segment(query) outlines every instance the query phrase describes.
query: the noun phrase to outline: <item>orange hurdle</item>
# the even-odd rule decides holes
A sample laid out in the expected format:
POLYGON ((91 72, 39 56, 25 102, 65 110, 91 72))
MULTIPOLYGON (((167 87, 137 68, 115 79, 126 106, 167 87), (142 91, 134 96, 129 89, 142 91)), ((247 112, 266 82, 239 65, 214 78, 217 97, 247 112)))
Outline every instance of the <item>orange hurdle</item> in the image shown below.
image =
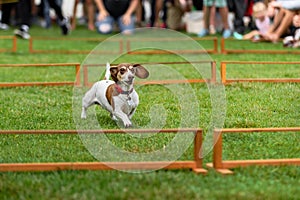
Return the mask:
POLYGON ((163 129, 159 130, 153 129, 126 129, 126 133, 124 130, 113 129, 103 130, 0 130, 0 135, 3 134, 115 134, 138 133, 174 133, 181 134, 179 133, 189 132, 194 133, 194 160, 169 162, 165 161, 129 162, 74 162, 42 163, 0 163, 0 171, 2 172, 15 171, 13 172, 22 171, 45 171, 68 170, 111 170, 115 168, 125 170, 143 170, 156 169, 161 166, 165 166, 164 169, 192 169, 196 173, 200 173, 204 174, 208 172, 202 166, 202 160, 199 156, 200 151, 202 143, 203 130, 195 128, 184 128, 182 129, 163 129))
POLYGON ((80 63, 50 63, 48 64, 0 64, 0 68, 3 67, 74 67, 75 69, 75 78, 76 76, 75 82, 66 82, 68 81, 60 82, 9 82, 4 82, 0 83, 0 87, 14 87, 33 86, 54 86, 67 85, 71 85, 80 86, 80 63))
POLYGON ((12 45, 11 49, 7 49, 3 48, 0 49, 0 52, 16 52, 17 50, 17 37, 15 36, 0 36, 0 39, 12 39, 12 45))
MULTIPOLYGON (((138 84, 146 85, 165 84, 172 84, 191 83, 203 83, 207 82, 212 83, 216 83, 216 62, 214 61, 195 61, 191 62, 153 62, 141 63, 139 64, 152 65, 157 65, 161 64, 163 65, 170 64, 168 65, 181 64, 187 64, 192 63, 190 64, 196 63, 194 64, 201 63, 210 63, 211 67, 211 78, 207 80, 201 79, 196 79, 176 80, 166 80, 140 81, 135 83, 138 84)), ((93 67, 106 66, 106 64, 87 64, 83 65, 83 83, 85 87, 91 87, 93 83, 90 83, 88 79, 89 79, 88 74, 88 67, 93 67)))
POLYGON ((172 54, 176 53, 183 54, 188 54, 207 53, 211 53, 215 54, 218 53, 218 38, 216 37, 204 37, 206 38, 193 37, 192 39, 196 41, 213 41, 213 47, 210 49, 200 50, 202 49, 194 50, 187 49, 183 50, 177 50, 175 49, 171 51, 159 50, 140 50, 132 51, 131 48, 132 45, 130 44, 133 42, 137 42, 141 41, 146 42, 144 41, 157 42, 163 42, 168 41, 175 42, 189 40, 191 39, 173 38, 148 38, 134 39, 127 40, 126 46, 128 55, 129 54, 140 54, 144 55, 150 54, 148 55, 157 54, 172 54))
POLYGON ((224 161, 222 158, 222 148, 223 144, 222 135, 226 133, 242 133, 265 132, 300 132, 300 127, 287 127, 283 128, 230 128, 218 130, 214 130, 214 145, 215 143, 213 150, 213 163, 207 163, 207 167, 212 168, 213 168, 218 172, 222 174, 230 174, 234 173, 230 170, 231 168, 244 167, 254 165, 265 165, 263 166, 270 165, 299 165, 300 167, 300 158, 280 159, 272 159, 250 160, 230 160, 224 161))
MULTIPOLYGON (((231 41, 235 39, 230 38, 224 39, 226 38, 222 38, 221 41, 221 53, 224 54, 228 54, 232 53, 239 54, 247 53, 260 54, 300 54, 300 51, 296 50, 289 49, 283 50, 267 50, 249 49, 226 49, 226 46, 225 41, 231 41)), ((238 42, 238 40, 234 40, 237 42, 238 42)))
MULTIPOLYGON (((212 41, 214 46, 210 49, 204 50, 191 50, 187 49, 183 50, 179 50, 173 49, 175 50, 171 52, 160 50, 144 50, 132 51, 131 48, 133 42, 146 41, 160 42, 161 41, 174 41, 174 43, 177 41, 183 41, 186 39, 174 38, 167 39, 155 38, 146 38, 136 39, 134 38, 126 40, 126 49, 128 54, 170 54, 177 53, 186 54, 209 53, 218 53, 218 37, 212 37, 200 38, 194 37, 193 40, 198 41, 212 41)), ((100 42, 104 41, 107 38, 66 38, 42 37, 31 37, 29 41, 29 53, 54 53, 73 54, 71 53, 78 54, 86 54, 91 53, 92 49, 90 50, 61 50, 63 49, 56 50, 52 50, 48 49, 44 50, 40 49, 35 49, 33 43, 37 40, 42 40, 65 41, 80 41, 87 42, 91 41, 100 42)), ((123 40, 114 40, 119 43, 119 51, 99 50, 100 51, 94 50, 93 53, 112 54, 122 54, 124 49, 123 50, 124 43, 123 45, 123 40)), ((185 40, 190 40, 189 38, 185 40)))
POLYGON ((273 61, 275 62, 270 61, 266 62, 260 61, 222 61, 220 64, 220 70, 222 83, 225 84, 236 82, 272 82, 276 83, 285 82, 295 82, 299 83, 300 82, 300 78, 247 78, 241 79, 243 78, 233 79, 227 79, 226 76, 226 70, 227 64, 260 64, 267 65, 274 64, 272 65, 285 64, 295 64, 300 66, 300 62, 285 62, 273 61))
MULTIPOLYGON (((34 47, 33 42, 36 40, 44 40, 63 41, 71 42, 73 41, 92 42, 90 41, 97 42, 101 42, 105 40, 107 38, 63 38, 45 37, 31 37, 29 40, 29 52, 32 53, 44 53, 63 54, 88 54, 92 52, 92 49, 88 50, 61 50, 63 49, 56 50, 52 50, 48 49, 44 50, 38 49, 34 49, 34 47)), ((121 40, 113 40, 118 43, 119 43, 119 47, 118 51, 101 50, 94 50, 93 53, 106 54, 121 54, 123 51, 123 41, 121 40)))

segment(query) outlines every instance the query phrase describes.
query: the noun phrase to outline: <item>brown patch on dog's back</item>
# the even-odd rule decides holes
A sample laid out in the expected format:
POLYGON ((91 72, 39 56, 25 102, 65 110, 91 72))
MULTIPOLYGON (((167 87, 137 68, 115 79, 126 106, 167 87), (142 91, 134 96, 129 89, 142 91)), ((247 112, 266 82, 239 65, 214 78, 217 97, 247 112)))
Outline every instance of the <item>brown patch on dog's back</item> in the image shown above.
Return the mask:
POLYGON ((114 84, 113 84, 109 86, 108 87, 106 91, 106 97, 109 103, 113 108, 114 110, 114 107, 112 99, 113 94, 114 90, 114 84))
POLYGON ((115 87, 116 89, 116 84, 112 84, 110 85, 109 85, 106 91, 106 97, 109 103, 112 107, 114 109, 113 95, 114 96, 116 96, 120 94, 116 91, 115 87))

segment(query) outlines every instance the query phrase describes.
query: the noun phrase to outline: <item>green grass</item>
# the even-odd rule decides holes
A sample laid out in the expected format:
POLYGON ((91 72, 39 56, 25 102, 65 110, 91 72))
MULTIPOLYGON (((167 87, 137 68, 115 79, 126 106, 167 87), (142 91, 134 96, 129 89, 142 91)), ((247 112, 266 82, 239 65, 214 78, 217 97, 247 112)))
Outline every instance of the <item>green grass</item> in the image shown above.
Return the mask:
MULTIPOLYGON (((195 174, 188 170, 162 170, 145 173, 128 173, 120 171, 76 171, 0 173, 0 199, 7 199, 299 199, 300 168, 293 166, 250 167, 234 169, 234 175, 223 176, 211 170, 204 176, 195 174)), ((300 125, 300 85, 295 83, 238 83, 225 86, 226 102, 226 117, 223 127, 230 128, 263 127, 292 127, 300 125)), ((0 88, 0 130, 75 129, 78 116, 72 107, 74 103, 80 109, 73 98, 74 88, 70 86, 58 87, 34 87, 0 88)), ((0 163, 29 162, 59 162, 98 161, 90 153, 84 144, 80 135, 1 135, 0 144, 0 163)), ((300 136, 298 132, 280 133, 241 133, 224 135, 224 159, 300 158, 300 136)), ((137 87, 141 102, 132 120, 136 127, 155 128, 180 128, 181 118, 180 96, 185 93, 177 86, 175 92, 165 86, 149 85, 137 87)), ((50 68, 0 68, 0 82, 35 81, 74 81, 75 74, 73 69, 61 67, 56 70, 50 68)), ((250 65, 228 65, 228 78, 300 78, 300 69, 298 65, 275 65, 270 66, 250 65)), ((1 63, 50 63, 83 62, 87 55, 81 54, 29 54, 28 49, 28 41, 18 40, 18 53, 0 53, 1 63)), ((160 134, 150 135, 146 138, 114 134, 106 137, 116 145, 131 152, 150 152, 161 149, 174 138, 174 134, 160 134)), ((190 123, 207 130, 212 116, 212 104, 209 92, 205 84, 190 84, 196 101, 191 103, 197 103, 199 108, 187 114, 193 119, 190 123), (196 112, 197 118, 193 117, 196 112)), ((299 61, 298 55, 239 54, 229 55, 213 54, 211 59, 216 60, 219 68, 219 62, 225 60, 260 61, 299 61)), ((112 62, 149 62, 182 61, 182 58, 175 55, 122 55, 112 62)), ((97 43, 89 42, 51 41, 53 42, 36 41, 36 47, 47 49, 93 49, 97 43)), ((96 118, 104 129, 118 128, 117 124, 111 120, 108 113, 99 108, 95 108, 96 118)), ((265 43, 255 44, 239 41, 232 41, 230 45, 244 48, 277 49, 280 44, 271 44, 265 43)), ((150 79, 175 79, 173 75, 159 66, 147 66, 151 74, 150 79)), ((190 65, 168 65, 186 78, 195 78, 199 77, 190 65)), ((32 36, 54 36, 64 38, 57 27, 47 30, 35 27, 31 31, 32 36)), ((105 38, 95 32, 91 32, 79 26, 69 37, 105 38)), ((90 81, 96 81, 103 73, 97 69, 89 71, 90 81)), ((179 160, 193 159, 193 150, 191 145, 179 160)), ((213 160, 211 151, 204 159, 204 164, 213 160)), ((8 41, 0 40, 1 47, 10 45, 8 41)), ((10 35, 12 31, 0 32, 1 35, 10 35)), ((202 43, 205 48, 211 45, 202 43)), ((87 112, 91 115, 93 108, 87 112)))

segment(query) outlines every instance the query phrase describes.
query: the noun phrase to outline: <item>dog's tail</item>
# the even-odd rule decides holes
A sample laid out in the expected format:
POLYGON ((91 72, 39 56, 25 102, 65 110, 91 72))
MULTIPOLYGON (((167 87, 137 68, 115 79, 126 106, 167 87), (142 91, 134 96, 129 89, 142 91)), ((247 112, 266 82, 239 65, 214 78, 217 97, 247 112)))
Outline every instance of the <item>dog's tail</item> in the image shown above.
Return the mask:
POLYGON ((110 73, 110 65, 107 61, 106 68, 106 70, 104 78, 104 80, 109 80, 111 74, 110 73))

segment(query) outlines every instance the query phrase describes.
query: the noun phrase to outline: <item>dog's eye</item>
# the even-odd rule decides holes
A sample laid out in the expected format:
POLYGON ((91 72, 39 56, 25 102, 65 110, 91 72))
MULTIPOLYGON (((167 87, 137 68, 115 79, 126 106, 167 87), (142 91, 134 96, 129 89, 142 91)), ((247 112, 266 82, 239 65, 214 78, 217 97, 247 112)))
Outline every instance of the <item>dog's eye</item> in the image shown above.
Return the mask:
POLYGON ((123 74, 127 71, 126 70, 125 68, 121 68, 120 71, 121 74, 123 74))
POLYGON ((135 69, 134 68, 130 68, 130 71, 133 73, 135 73, 135 69))

